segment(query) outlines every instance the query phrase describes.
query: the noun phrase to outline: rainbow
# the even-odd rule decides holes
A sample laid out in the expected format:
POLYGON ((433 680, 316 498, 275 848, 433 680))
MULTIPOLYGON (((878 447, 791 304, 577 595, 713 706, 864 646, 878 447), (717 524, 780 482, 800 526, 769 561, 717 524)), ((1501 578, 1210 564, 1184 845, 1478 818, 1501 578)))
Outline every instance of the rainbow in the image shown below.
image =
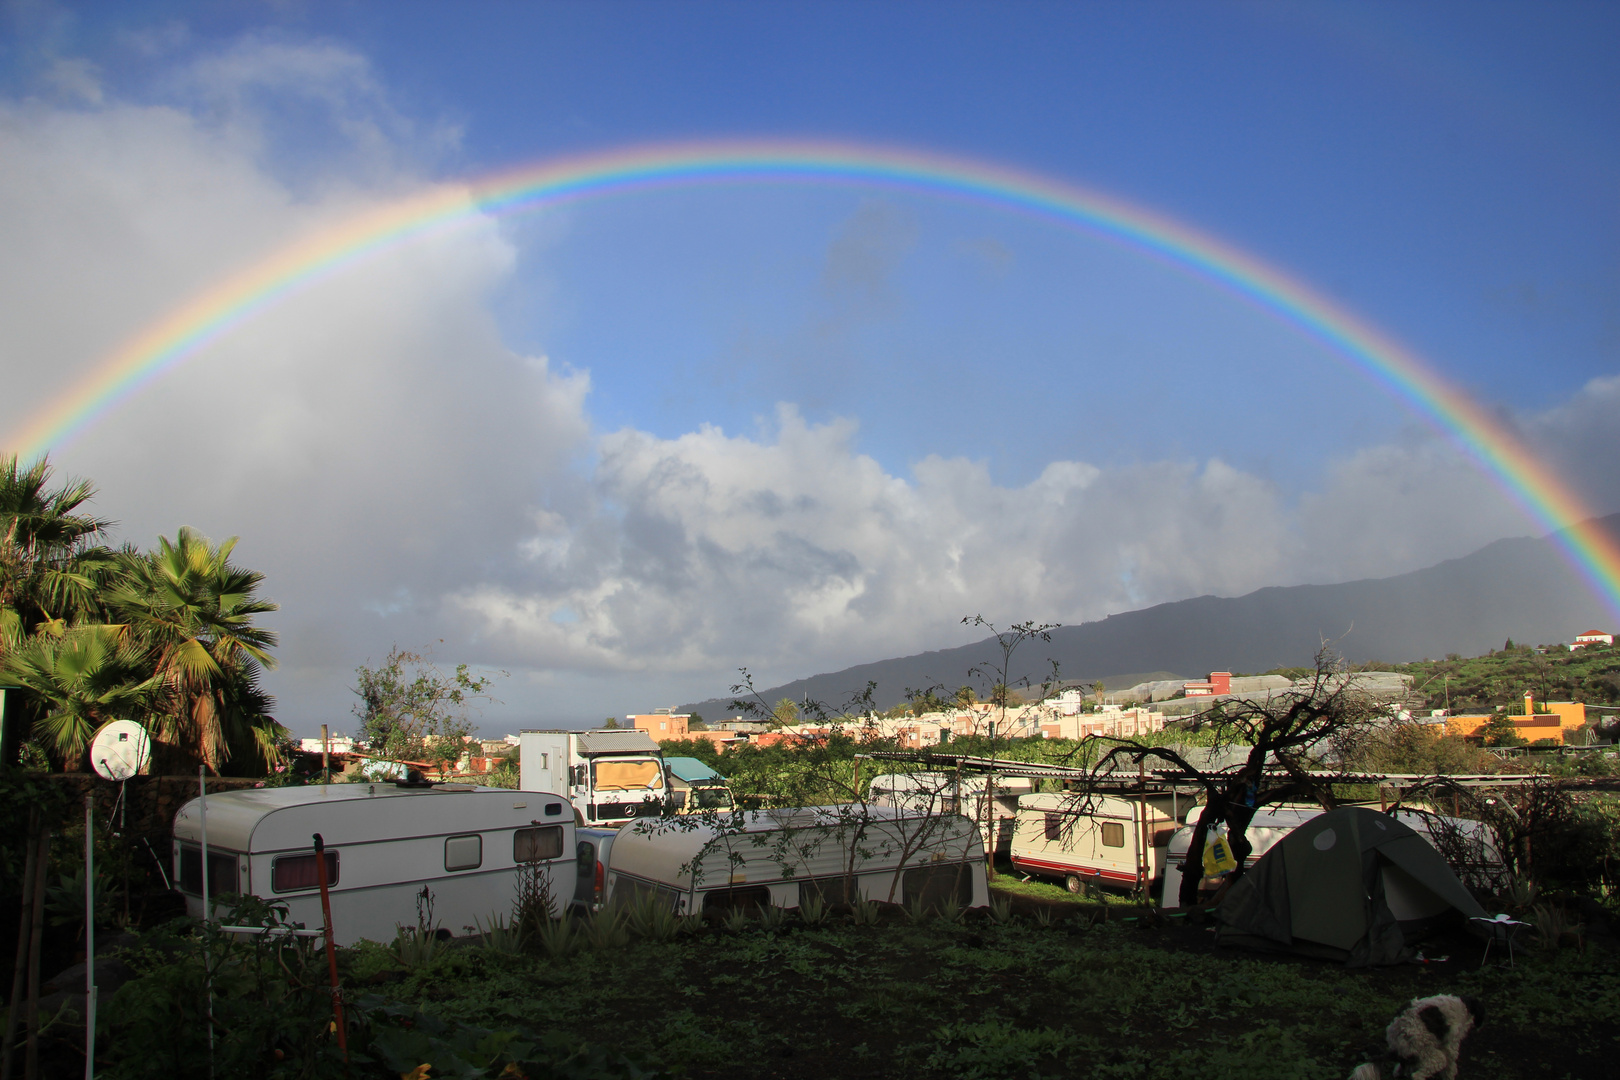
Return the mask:
POLYGON ((1319 342, 1462 447, 1530 518, 1556 535, 1568 558, 1615 614, 1620 618, 1620 546, 1588 522, 1596 516, 1559 477, 1481 407, 1432 371, 1416 354, 1314 289, 1244 251, 1175 219, 1108 195, 1005 166, 917 151, 832 142, 750 140, 644 145, 541 162, 423 191, 299 239, 172 309, 116 349, 3 442, 26 458, 60 446, 167 372, 276 303, 349 266, 415 240, 488 216, 520 213, 603 197, 684 186, 775 183, 890 188, 983 204, 1087 232, 1164 261, 1227 290, 1319 342))

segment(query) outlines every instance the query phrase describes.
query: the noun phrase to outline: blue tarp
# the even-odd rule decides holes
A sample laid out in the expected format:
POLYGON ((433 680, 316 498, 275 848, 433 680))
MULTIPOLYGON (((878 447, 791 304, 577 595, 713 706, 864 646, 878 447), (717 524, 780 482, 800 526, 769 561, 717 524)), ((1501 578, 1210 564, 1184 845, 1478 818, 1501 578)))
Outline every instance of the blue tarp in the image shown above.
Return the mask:
POLYGON ((724 777, 699 759, 682 756, 666 756, 665 762, 670 773, 675 777, 689 784, 707 781, 723 781, 724 777))

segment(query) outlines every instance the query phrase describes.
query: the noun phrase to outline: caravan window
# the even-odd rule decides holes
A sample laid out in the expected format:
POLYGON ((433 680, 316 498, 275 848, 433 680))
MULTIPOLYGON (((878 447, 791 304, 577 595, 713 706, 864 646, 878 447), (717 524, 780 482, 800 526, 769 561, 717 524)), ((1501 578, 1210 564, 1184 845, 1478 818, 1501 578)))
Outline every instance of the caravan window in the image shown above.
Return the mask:
MULTIPOLYGON (((272 861, 271 890, 276 893, 319 888, 318 869, 315 854, 311 852, 307 854, 278 856, 272 861)), ((324 854, 326 862, 327 885, 337 885, 339 877, 339 856, 336 851, 326 850, 324 854)))
MULTIPOLYGON (((210 898, 241 892, 241 885, 238 879, 239 867, 236 854, 219 852, 211 850, 208 857, 210 898)), ((202 887, 202 863, 200 847, 187 844, 181 846, 180 859, 179 888, 185 893, 201 896, 202 887)))
POLYGON ((591 763, 593 786, 597 791, 610 790, 661 790, 663 786, 662 770, 658 759, 638 759, 634 760, 604 760, 591 763))
POLYGON ((734 886, 712 889, 703 894, 702 908, 704 912, 719 911, 723 912, 741 908, 754 908, 763 909, 771 907, 773 902, 769 886, 755 885, 753 886, 734 886))
POLYGON ((904 902, 910 904, 919 900, 925 906, 935 906, 953 896, 963 906, 971 904, 973 897, 973 877, 968 863, 941 862, 907 869, 903 872, 902 883, 904 902))
POLYGON ((801 907, 812 897, 819 897, 822 902, 831 906, 848 905, 861 899, 861 889, 858 881, 853 881, 847 877, 841 876, 833 878, 808 879, 799 881, 799 903, 801 907))
POLYGON ((1044 818, 1044 836, 1047 841, 1061 840, 1063 828, 1063 815, 1056 813, 1045 813, 1044 818))
POLYGON ((1124 835, 1123 824, 1118 822, 1106 822, 1101 825, 1102 845, 1108 847, 1124 847, 1124 835))
POLYGON ((560 825, 515 830, 513 835, 514 843, 513 861, 520 863, 537 862, 561 857, 563 850, 563 831, 560 825))
POLYGON ((476 869, 481 865, 481 836, 476 834, 447 837, 445 842, 444 865, 446 871, 458 871, 476 869))

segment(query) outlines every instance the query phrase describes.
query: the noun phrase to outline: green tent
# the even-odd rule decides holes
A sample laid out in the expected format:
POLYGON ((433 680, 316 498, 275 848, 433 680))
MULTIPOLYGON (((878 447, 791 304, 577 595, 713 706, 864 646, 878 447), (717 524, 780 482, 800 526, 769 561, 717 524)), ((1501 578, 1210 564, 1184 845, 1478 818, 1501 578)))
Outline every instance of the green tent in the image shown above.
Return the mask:
POLYGON ((1390 816, 1362 807, 1345 807, 1315 817, 1298 826, 1232 885, 1217 909, 1219 943, 1343 960, 1349 967, 1397 963, 1407 945, 1456 912, 1471 918, 1486 914, 1437 852, 1423 837, 1390 816))

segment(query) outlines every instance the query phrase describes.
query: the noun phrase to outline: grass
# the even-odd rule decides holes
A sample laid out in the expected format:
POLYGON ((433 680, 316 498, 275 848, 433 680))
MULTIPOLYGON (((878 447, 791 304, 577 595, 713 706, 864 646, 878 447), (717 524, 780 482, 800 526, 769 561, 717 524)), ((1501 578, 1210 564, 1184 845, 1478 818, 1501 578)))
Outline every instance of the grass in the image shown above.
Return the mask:
POLYGON ((1090 895, 1069 893, 1064 885, 1037 878, 1023 880, 1023 875, 1015 871, 1003 870, 990 883, 992 895, 1001 894, 1040 902, 1082 905, 1137 905, 1137 901, 1127 893, 1107 888, 1094 888, 1090 895))
MULTIPOLYGON (((693 1077, 885 1077, 970 1078, 1097 1077, 1131 1080, 1191 1075, 1302 1080, 1345 1076, 1410 998, 1446 990, 1480 995, 1494 1023, 1469 1044, 1462 1071, 1472 1080, 1520 1076, 1600 1075, 1620 1047, 1620 973, 1608 948, 1521 951, 1517 968, 1476 970, 1478 950, 1461 941, 1448 965, 1364 971, 1213 949, 1211 933, 1182 923, 1154 930, 1057 917, 1048 926, 1018 914, 1001 923, 974 911, 957 924, 937 917, 914 923, 890 908, 876 925, 860 925, 840 914, 813 928, 794 918, 768 930, 757 917, 734 929, 719 924, 663 940, 645 937, 560 955, 509 955, 490 949, 455 948, 395 977, 389 994, 466 1025, 560 1027, 650 1057, 669 1073, 693 1077)), ((376 950, 358 958, 371 968, 385 958, 376 950)))

